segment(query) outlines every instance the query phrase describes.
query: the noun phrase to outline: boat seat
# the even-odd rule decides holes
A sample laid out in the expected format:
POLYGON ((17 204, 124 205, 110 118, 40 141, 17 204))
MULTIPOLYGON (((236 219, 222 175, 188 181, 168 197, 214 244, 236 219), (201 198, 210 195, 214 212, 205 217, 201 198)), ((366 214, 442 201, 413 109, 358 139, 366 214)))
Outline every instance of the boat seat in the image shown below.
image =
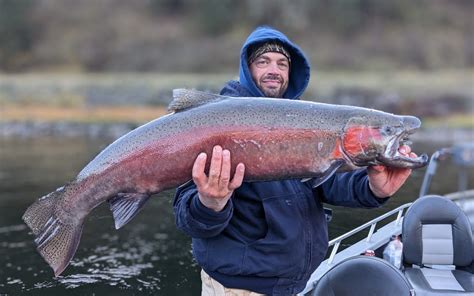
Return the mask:
POLYGON ((455 203, 448 199, 437 195, 430 195, 417 199, 407 211, 403 221, 402 229, 403 239, 403 258, 405 266, 405 275, 415 290, 415 295, 474 295, 474 276, 472 272, 467 271, 473 260, 473 240, 470 222, 465 214, 455 203))
POLYGON ((412 295, 412 288, 402 273, 392 265, 384 260, 376 257, 366 256, 354 256, 346 259, 337 264, 321 277, 316 286, 311 294, 313 296, 331 296, 376 295, 398 296, 403 295, 407 296, 412 295))

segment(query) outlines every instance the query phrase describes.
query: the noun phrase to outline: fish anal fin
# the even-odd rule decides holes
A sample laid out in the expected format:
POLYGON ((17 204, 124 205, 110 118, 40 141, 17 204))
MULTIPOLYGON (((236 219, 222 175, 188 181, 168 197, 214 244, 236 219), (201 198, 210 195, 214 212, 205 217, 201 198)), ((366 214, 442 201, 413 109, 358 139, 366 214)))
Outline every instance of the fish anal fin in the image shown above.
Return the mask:
POLYGON ((112 211, 115 222, 115 228, 119 229, 129 222, 130 220, 134 218, 146 202, 150 197, 149 195, 142 193, 119 193, 118 195, 110 199, 109 198, 110 210, 112 211))
POLYGON ((221 100, 226 97, 215 94, 194 90, 181 89, 173 89, 173 100, 168 107, 168 111, 173 112, 177 112, 182 111, 199 106, 212 102, 216 101, 221 100))
POLYGON ((333 175, 334 175, 339 168, 345 164, 344 160, 339 159, 332 162, 328 169, 323 172, 320 176, 313 178, 309 179, 304 179, 303 182, 310 182, 312 188, 314 188, 320 185, 326 181, 333 175))

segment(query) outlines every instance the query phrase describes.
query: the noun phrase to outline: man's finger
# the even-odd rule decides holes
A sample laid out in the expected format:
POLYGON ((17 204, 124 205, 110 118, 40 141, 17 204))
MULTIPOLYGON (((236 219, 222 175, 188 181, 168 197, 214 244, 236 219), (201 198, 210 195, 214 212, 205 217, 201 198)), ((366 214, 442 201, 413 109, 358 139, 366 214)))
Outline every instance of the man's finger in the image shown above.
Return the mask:
POLYGON ((197 187, 199 188, 203 186, 207 183, 207 176, 206 176, 204 171, 207 158, 207 154, 205 153, 200 153, 196 159, 193 166, 192 173, 193 180, 197 187))
POLYGON ((373 171, 375 174, 375 172, 378 173, 382 172, 386 170, 386 167, 381 165, 373 165, 373 166, 368 167, 369 171, 373 171))
POLYGON ((222 155, 222 169, 220 174, 219 187, 222 191, 222 189, 227 189, 229 184, 230 178, 231 163, 230 152, 229 150, 223 150, 222 155))
POLYGON ((210 167, 208 180, 209 186, 213 187, 218 186, 222 167, 222 148, 219 146, 214 146, 213 150, 210 167))
POLYGON ((239 163, 236 168, 236 170, 231 182, 229 184, 229 190, 233 191, 234 190, 241 186, 241 185, 243 181, 245 171, 245 167, 244 164, 240 163, 239 163))

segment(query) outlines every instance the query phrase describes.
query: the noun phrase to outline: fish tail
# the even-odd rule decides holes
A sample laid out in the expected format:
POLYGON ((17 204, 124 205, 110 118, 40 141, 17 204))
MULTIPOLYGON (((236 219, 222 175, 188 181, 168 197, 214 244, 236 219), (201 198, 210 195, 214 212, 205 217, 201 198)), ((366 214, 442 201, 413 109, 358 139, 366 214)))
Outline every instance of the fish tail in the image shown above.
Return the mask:
POLYGON ((58 204, 58 199, 66 193, 64 187, 59 189, 43 197, 38 200, 28 208, 22 218, 32 231, 35 236, 35 242, 37 245, 37 249, 42 256, 54 271, 55 276, 59 276, 64 270, 70 262, 77 249, 81 236, 83 225, 83 220, 62 222, 55 212, 58 204))

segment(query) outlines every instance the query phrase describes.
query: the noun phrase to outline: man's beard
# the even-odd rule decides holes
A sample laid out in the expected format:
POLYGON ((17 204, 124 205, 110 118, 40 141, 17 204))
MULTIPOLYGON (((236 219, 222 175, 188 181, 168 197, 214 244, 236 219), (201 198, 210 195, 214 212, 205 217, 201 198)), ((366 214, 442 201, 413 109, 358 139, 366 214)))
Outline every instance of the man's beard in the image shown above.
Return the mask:
POLYGON ((259 83, 259 87, 266 97, 278 98, 282 98, 287 88, 288 83, 284 81, 282 77, 278 75, 269 74, 263 77, 262 77, 261 81, 268 79, 273 80, 278 80, 280 83, 280 87, 276 88, 264 88, 262 85, 264 84, 261 82, 259 83))
POLYGON ((276 88, 274 89, 262 89, 262 91, 266 97, 277 98, 279 98, 283 96, 283 93, 281 91, 281 87, 277 89, 276 88))

